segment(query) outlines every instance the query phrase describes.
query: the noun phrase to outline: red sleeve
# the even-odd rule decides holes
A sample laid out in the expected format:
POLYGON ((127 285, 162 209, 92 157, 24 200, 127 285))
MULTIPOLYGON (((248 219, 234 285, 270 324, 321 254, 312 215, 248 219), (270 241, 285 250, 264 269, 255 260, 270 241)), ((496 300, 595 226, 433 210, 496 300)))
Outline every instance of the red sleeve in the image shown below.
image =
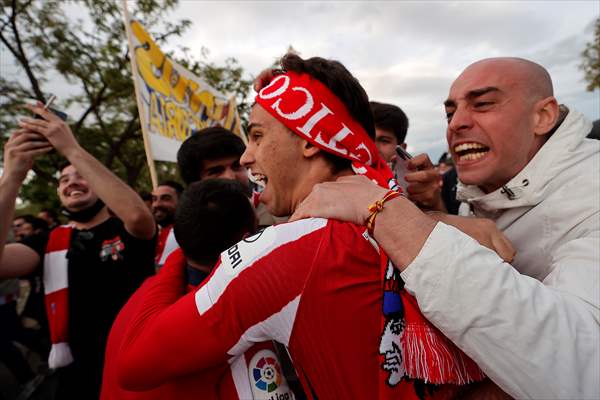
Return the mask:
MULTIPOLYGON (((120 384, 127 390, 148 390, 178 376, 209 368, 225 361, 231 356, 241 354, 255 341, 269 340, 273 335, 290 334, 292 323, 281 325, 280 319, 290 319, 288 313, 279 319, 278 314, 300 296, 304 284, 313 262, 326 220, 310 219, 268 228, 255 236, 246 239, 222 253, 220 262, 206 282, 195 293, 191 293, 176 301, 179 297, 168 284, 152 283, 144 294, 143 304, 133 319, 126 335, 127 339, 121 348, 118 371, 120 384)), ((171 270, 164 272, 175 275, 171 270)))

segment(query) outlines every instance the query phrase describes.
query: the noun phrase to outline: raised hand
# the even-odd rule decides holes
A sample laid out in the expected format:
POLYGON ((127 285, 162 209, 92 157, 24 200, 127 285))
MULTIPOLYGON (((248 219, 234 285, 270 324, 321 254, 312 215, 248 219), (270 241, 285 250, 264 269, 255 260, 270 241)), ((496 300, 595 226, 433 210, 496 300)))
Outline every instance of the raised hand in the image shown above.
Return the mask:
POLYGON ((43 119, 37 119, 25 117, 21 119, 19 123, 20 127, 31 132, 37 133, 45 137, 50 144, 60 153, 67 157, 69 152, 78 149, 79 145, 67 123, 50 111, 44 108, 43 103, 37 102, 36 106, 27 104, 24 106, 35 114, 39 115, 43 119))
POLYGON ((408 166, 409 172, 403 177, 408 184, 406 191, 407 191, 408 198, 424 210, 446 211, 441 195, 441 181, 440 176, 427 154, 419 154, 408 161, 408 166))
POLYGON ((3 174, 7 179, 11 179, 15 182, 21 183, 27 175, 28 171, 32 168, 35 157, 50 152, 52 148, 48 141, 38 134, 24 129, 21 129, 14 132, 4 146, 4 170, 3 174))

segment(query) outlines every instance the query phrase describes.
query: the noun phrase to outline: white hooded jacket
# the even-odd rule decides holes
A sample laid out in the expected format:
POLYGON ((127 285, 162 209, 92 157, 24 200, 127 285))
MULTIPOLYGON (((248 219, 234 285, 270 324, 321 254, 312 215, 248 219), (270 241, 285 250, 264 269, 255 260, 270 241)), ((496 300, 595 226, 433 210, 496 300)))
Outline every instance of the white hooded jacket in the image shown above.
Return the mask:
POLYGON ((517 398, 599 399, 600 392, 600 141, 585 138, 592 124, 576 111, 570 111, 561 125, 524 169, 502 188, 486 195, 477 187, 458 184, 457 198, 462 201, 461 214, 493 219, 518 251, 511 267, 492 252, 452 227, 438 223, 418 256, 402 274, 407 290, 415 296, 424 315, 479 364, 489 377, 509 394, 517 398))

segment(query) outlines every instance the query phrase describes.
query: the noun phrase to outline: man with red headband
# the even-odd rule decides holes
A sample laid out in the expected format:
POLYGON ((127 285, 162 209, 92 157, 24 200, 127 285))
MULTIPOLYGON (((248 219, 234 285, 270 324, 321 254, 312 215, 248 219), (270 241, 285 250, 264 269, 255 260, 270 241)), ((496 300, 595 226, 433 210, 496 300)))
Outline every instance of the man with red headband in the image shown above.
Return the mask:
MULTIPOLYGON (((397 196, 397 192, 389 191, 372 209, 369 228, 328 219, 308 219, 271 227, 238 243, 221 254, 220 263, 196 293, 183 297, 157 286, 148 288, 139 312, 133 319, 121 349, 119 375, 122 386, 130 390, 146 390, 176 377, 207 368, 241 354, 255 342, 275 340, 286 345, 305 389, 311 397, 356 399, 377 398, 446 398, 456 394, 461 385, 484 378, 479 368, 422 317, 413 298, 403 291, 399 276, 370 236, 376 216, 387 199, 397 196)), ((373 142, 374 128, 367 95, 354 77, 338 62, 315 58, 304 60, 288 53, 282 60, 283 73, 275 77, 258 95, 250 116, 249 145, 240 159, 257 181, 266 185, 260 199, 274 216, 290 215, 317 183, 331 181, 344 175, 363 174, 386 188, 393 187, 391 172, 379 155, 373 142)), ((277 387, 279 374, 266 364, 254 371, 252 378, 254 384, 270 390, 277 387)))

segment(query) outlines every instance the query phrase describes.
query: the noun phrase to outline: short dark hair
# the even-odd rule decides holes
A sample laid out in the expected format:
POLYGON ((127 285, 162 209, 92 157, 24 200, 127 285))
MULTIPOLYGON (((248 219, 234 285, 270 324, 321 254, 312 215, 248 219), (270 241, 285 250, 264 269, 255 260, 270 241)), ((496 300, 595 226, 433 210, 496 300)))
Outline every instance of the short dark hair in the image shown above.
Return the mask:
POLYGON ((22 219, 27 223, 31 224, 33 229, 36 230, 48 230, 48 225, 46 221, 40 218, 34 216, 30 214, 26 214, 24 215, 20 215, 13 218, 13 222, 14 221, 18 219, 22 219))
POLYGON ((256 228, 256 218, 253 207, 245 194, 245 190, 241 183, 233 180, 219 179, 211 179, 206 181, 195 182, 188 186, 181 198, 175 215, 174 230, 176 239, 186 257, 195 262, 205 265, 214 265, 218 259, 220 253, 238 242, 248 233, 253 233, 256 228))
POLYGON ((143 201, 152 201, 152 195, 150 192, 146 191, 141 191, 143 192, 139 192, 139 196, 141 197, 143 201))
MULTIPOLYGON (((375 132, 372 113, 369 104, 368 95, 357 79, 338 61, 315 57, 304 60, 296 54, 288 53, 282 57, 280 63, 283 70, 299 73, 306 73, 319 81, 331 90, 336 97, 345 105, 350 114, 363 128, 371 139, 375 140, 375 132)), ((324 151, 326 159, 331 163, 334 173, 350 168, 352 161, 324 151)))
POLYGON ((409 125, 409 121, 405 113, 397 106, 390 104, 371 101, 370 104, 373 114, 375 127, 381 129, 392 132, 396 137, 398 144, 404 143, 409 125))
POLYGON ((180 197, 184 190, 183 186, 177 182, 172 180, 164 180, 166 181, 162 181, 157 185, 160 186, 168 186, 172 188, 176 191, 178 197, 180 197))
POLYGON ((232 132, 222 127, 210 127, 195 132, 183 142, 178 151, 177 156, 177 161, 180 175, 183 181, 188 185, 201 179, 201 170, 203 160, 211 160, 234 156, 241 157, 245 150, 245 145, 240 137, 236 135, 232 132))
POLYGON ((72 164, 70 161, 65 159, 65 160, 60 161, 58 165, 57 171, 59 174, 66 168, 72 164))

